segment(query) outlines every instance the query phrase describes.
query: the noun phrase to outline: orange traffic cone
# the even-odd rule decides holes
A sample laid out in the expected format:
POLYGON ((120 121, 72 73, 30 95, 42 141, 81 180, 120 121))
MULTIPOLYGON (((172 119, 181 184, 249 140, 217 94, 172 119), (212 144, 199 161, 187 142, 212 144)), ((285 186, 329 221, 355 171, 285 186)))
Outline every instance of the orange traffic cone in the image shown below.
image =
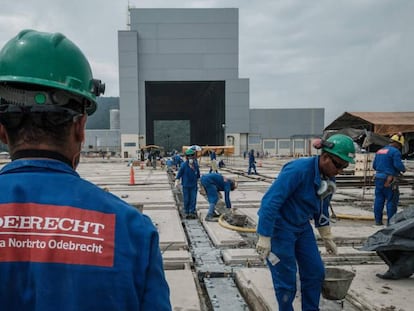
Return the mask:
POLYGON ((130 175, 130 180, 129 185, 135 185, 134 169, 132 165, 131 164, 130 175))

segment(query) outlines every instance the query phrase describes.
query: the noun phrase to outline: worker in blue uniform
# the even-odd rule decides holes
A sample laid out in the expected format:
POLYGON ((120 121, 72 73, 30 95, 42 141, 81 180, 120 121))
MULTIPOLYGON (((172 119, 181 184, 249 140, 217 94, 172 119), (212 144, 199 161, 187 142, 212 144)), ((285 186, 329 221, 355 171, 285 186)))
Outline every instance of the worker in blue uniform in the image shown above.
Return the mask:
POLYGON ((173 160, 173 164, 176 170, 178 171, 178 170, 183 162, 183 160, 180 155, 179 155, 177 151, 175 151, 175 153, 172 158, 173 160))
POLYGON ((257 176, 256 164, 254 152, 253 148, 249 153, 248 156, 249 165, 248 170, 248 175, 250 175, 253 169, 254 174, 256 174, 257 176))
POLYGON ((23 30, 0 50, 0 140, 8 146, 12 161, 0 170, 0 249, 0 310, 40 310, 44 311, 67 310, 171 310, 168 285, 164 273, 158 233, 150 218, 112 194, 81 178, 75 170, 79 162, 82 144, 85 138, 85 126, 87 119, 97 108, 96 97, 104 92, 105 85, 93 78, 89 62, 79 48, 62 34, 23 30))
POLYGON ((296 275, 298 266, 301 284, 302 310, 308 311, 319 310, 319 305, 322 283, 324 279, 324 267, 310 221, 313 219, 328 253, 337 254, 337 249, 332 236, 330 228, 328 206, 335 188, 335 175, 339 174, 350 163, 354 163, 354 144, 350 137, 340 134, 335 134, 319 144, 316 148, 322 148, 321 154, 314 157, 302 158, 286 163, 277 178, 267 191, 262 199, 258 214, 257 232, 259 237, 256 248, 260 256, 266 260, 271 272, 276 297, 280 311, 294 311, 292 306, 296 291, 296 275))
POLYGON ((400 134, 396 134, 391 137, 389 145, 386 146, 377 151, 373 163, 373 169, 376 171, 375 176, 375 194, 374 209, 375 225, 383 225, 383 217, 384 203, 386 203, 387 225, 388 225, 391 218, 397 211, 399 199, 398 176, 406 171, 406 169, 401 159, 401 150, 404 144, 404 138, 401 133, 400 134))
POLYGON ((196 205, 198 185, 198 181, 200 177, 200 172, 198 163, 195 160, 195 151, 191 148, 185 151, 186 160, 181 166, 176 176, 175 183, 176 188, 179 184, 180 179, 181 180, 183 196, 184 204, 183 209, 184 217, 188 219, 196 219, 196 205))
POLYGON ((218 173, 217 162, 217 158, 215 150, 211 150, 210 153, 210 168, 209 173, 218 173))
POLYGON ((235 180, 216 173, 209 173, 201 176, 200 181, 205 190, 209 204, 209 208, 206 216, 204 221, 217 221, 214 217, 215 207, 219 199, 219 191, 223 191, 224 195, 226 208, 229 209, 232 207, 230 199, 230 191, 237 189, 237 184, 235 180))

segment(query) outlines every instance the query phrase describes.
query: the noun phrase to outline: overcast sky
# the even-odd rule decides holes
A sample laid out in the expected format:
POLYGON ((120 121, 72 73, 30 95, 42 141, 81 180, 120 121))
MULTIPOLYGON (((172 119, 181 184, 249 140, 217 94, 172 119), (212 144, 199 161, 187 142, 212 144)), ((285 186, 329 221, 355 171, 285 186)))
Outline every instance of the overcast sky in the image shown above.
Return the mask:
MULTIPOLYGON (((129 5, 138 8, 191 8, 232 7, 239 8, 239 77, 250 79, 250 108, 325 108, 325 121, 327 125, 345 111, 414 111, 414 1, 410 0, 203 0, 196 1, 163 0, 130 0, 129 5)), ((0 19, 0 47, 21 30, 27 28, 51 32, 61 32, 78 45, 90 61, 94 76, 106 82, 107 90, 105 96, 119 96, 118 71, 117 30, 126 30, 128 0, 1 0, 0 19)))

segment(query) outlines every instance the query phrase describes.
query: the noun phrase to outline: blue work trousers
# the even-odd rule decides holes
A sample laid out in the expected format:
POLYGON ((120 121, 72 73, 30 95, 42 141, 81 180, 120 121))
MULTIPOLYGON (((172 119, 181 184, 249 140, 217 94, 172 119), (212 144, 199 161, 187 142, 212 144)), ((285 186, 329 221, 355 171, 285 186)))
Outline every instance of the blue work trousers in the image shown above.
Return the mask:
POLYGON ((311 225, 308 223, 302 231, 298 232, 293 232, 288 229, 275 229, 271 242, 271 247, 272 251, 280 260, 276 265, 272 265, 267 260, 271 273, 277 301, 279 306, 279 311, 294 311, 293 306, 293 302, 296 292, 296 281, 297 269, 299 269, 300 282, 301 287, 302 311, 312 311, 319 310, 319 304, 322 285, 325 275, 325 270, 311 225))
POLYGON ((184 213, 187 214, 195 214, 196 208, 197 190, 197 186, 193 186, 195 187, 183 187, 183 191, 184 209, 184 213))
POLYGON ((249 162, 248 173, 250 176, 252 169, 255 175, 256 173, 257 175, 256 166, 254 162, 253 162, 251 162, 250 164, 249 162))
POLYGON ((399 195, 398 190, 393 191, 392 186, 387 187, 383 186, 386 180, 387 179, 375 178, 375 194, 374 211, 375 221, 377 224, 382 223, 383 215, 384 203, 386 203, 387 218, 387 224, 389 224, 389 221, 393 215, 397 212, 397 208, 399 199, 399 195))

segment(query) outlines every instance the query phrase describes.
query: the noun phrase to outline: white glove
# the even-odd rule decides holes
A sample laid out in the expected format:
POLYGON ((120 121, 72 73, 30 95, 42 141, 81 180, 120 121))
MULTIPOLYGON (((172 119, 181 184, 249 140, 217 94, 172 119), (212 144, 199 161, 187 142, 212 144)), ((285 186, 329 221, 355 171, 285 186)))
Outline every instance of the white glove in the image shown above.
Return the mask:
POLYGON ((264 260, 269 255, 271 248, 271 237, 268 237, 260 235, 258 241, 256 245, 256 250, 260 257, 260 258, 264 260))
POLYGON ((337 255, 337 247, 334 241, 333 242, 333 237, 332 235, 330 226, 329 225, 327 226, 319 227, 317 228, 321 237, 324 242, 325 247, 326 251, 328 254, 337 255))
POLYGON ((175 181, 175 187, 178 187, 179 183, 179 181, 177 178, 175 181))

